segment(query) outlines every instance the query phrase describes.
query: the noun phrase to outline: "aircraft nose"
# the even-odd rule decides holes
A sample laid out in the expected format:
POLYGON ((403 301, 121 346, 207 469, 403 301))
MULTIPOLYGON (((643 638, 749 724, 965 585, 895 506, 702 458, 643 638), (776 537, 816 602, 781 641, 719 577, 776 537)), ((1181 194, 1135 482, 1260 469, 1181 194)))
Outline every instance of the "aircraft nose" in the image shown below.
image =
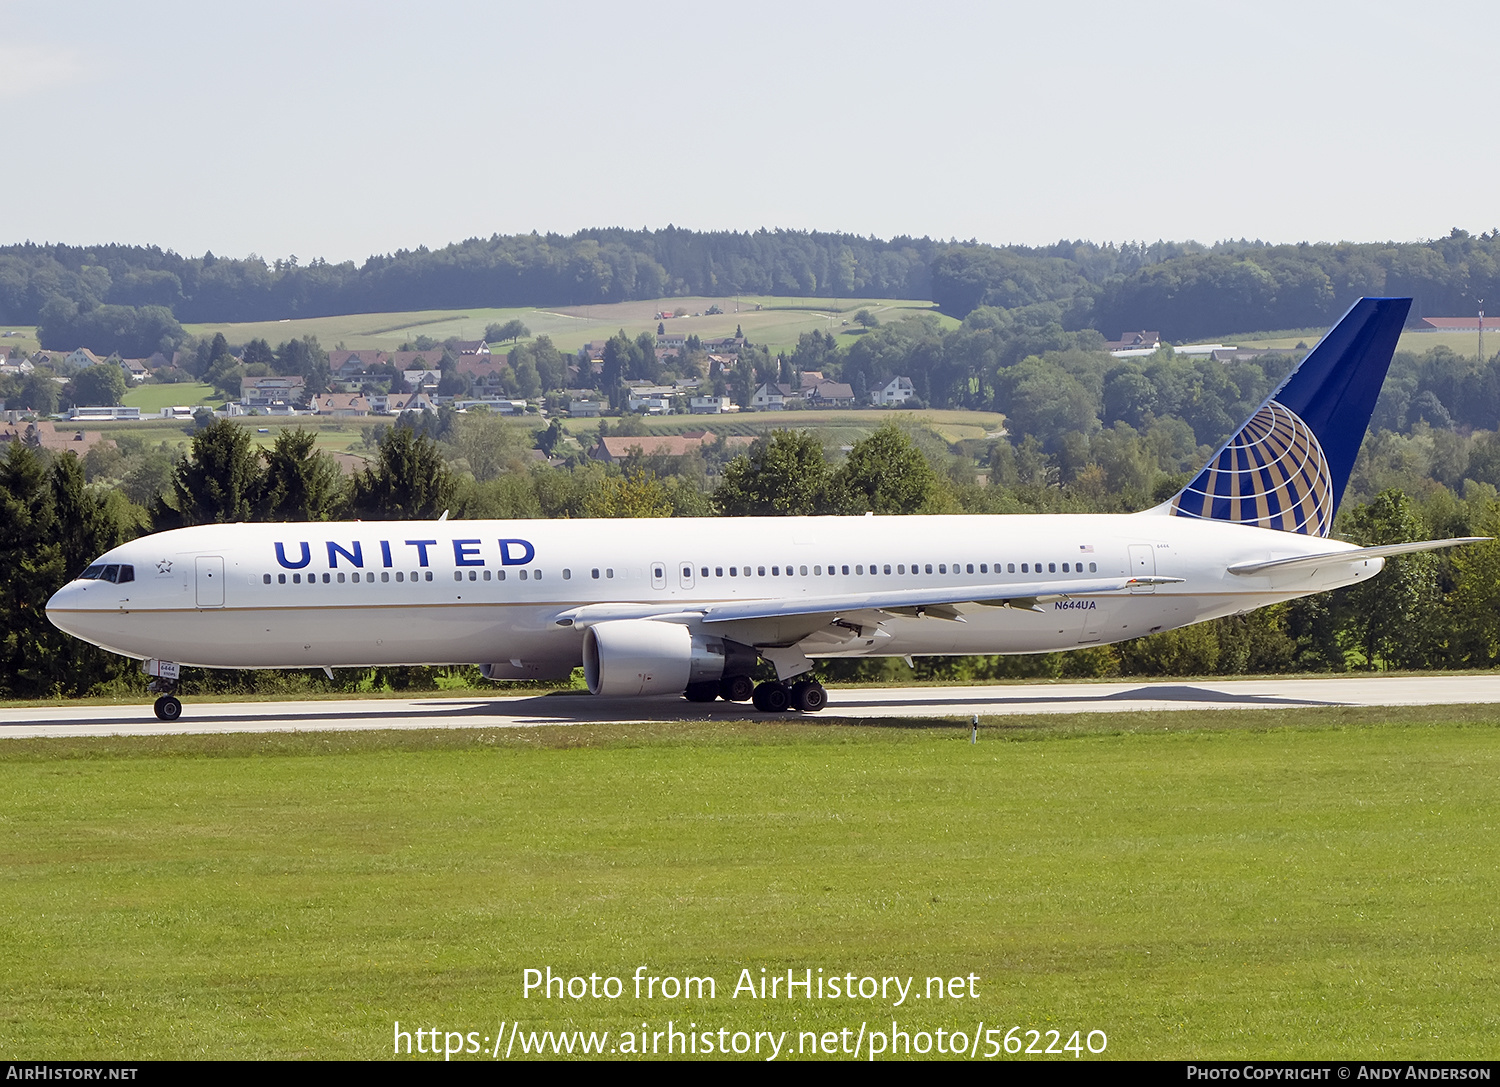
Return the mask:
POLYGON ((83 637, 78 628, 79 610, 88 604, 88 591, 93 587, 91 583, 74 581, 63 586, 52 595, 46 603, 45 610, 49 621, 60 630, 78 637, 83 637))

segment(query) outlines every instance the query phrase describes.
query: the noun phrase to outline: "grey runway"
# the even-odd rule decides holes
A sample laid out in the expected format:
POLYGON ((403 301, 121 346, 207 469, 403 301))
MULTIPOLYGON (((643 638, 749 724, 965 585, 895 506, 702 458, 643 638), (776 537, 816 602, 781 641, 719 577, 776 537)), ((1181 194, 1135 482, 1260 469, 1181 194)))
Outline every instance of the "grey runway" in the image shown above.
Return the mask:
MULTIPOLYGON (((13 738, 452 728, 508 728, 591 723, 771 719, 745 703, 689 703, 679 698, 623 700, 599 699, 583 693, 518 697, 498 691, 494 697, 442 697, 271 702, 185 702, 183 718, 169 724, 155 720, 148 702, 102 706, 0 708, 0 739, 13 738)), ((913 718, 951 718, 967 721, 974 715, 1102 713, 1296 707, 1500 704, 1500 674, 1264 679, 1253 680, 1011 684, 976 686, 831 689, 828 710, 804 719, 825 722, 913 718)))

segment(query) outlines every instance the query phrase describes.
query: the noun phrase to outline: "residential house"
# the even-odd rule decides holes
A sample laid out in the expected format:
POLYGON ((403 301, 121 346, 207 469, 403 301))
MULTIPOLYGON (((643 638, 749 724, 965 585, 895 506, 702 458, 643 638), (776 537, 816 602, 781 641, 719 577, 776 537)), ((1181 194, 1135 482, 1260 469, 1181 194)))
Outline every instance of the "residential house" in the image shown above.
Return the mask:
POLYGON ((39 420, 31 423, 17 422, 0 427, 0 446, 17 441, 40 448, 56 452, 74 451, 80 457, 99 444, 115 445, 113 441, 105 438, 97 431, 76 430, 71 427, 60 430, 51 420, 39 420))
POLYGON ((737 357, 747 341, 742 337, 724 337, 713 339, 705 339, 701 341, 704 350, 712 354, 716 353, 737 357))
POLYGON ((673 401, 671 396, 653 393, 631 394, 628 403, 628 410, 632 412, 638 412, 650 415, 658 415, 671 414, 673 410, 673 401))
POLYGON ((591 451, 591 456, 606 463, 616 464, 635 453, 663 456, 680 457, 716 441, 718 437, 710 430, 697 430, 669 436, 609 436, 602 439, 591 451))
POLYGON ((491 349, 487 342, 481 339, 473 341, 459 341, 454 345, 454 349, 460 358, 464 356, 487 356, 491 354, 491 349))
POLYGON ((594 418, 599 416, 603 406, 600 402, 587 400, 571 400, 569 404, 568 413, 573 418, 594 418))
POLYGON ((1137 350, 1141 349, 1154 350, 1161 345, 1160 331, 1142 330, 1122 333, 1119 340, 1106 342, 1102 348, 1107 351, 1128 350, 1137 350))
POLYGON ((65 357, 64 362, 67 366, 75 368, 84 368, 100 364, 104 361, 87 348, 79 347, 65 357))
POLYGON ((141 359, 126 359, 116 355, 111 357, 121 366, 128 382, 139 383, 151 374, 146 361, 141 359))
POLYGON ((435 390, 442 378, 441 371, 416 369, 403 371, 403 377, 408 387, 417 390, 425 389, 429 391, 435 390))
POLYGON ((701 396, 695 396, 690 399, 690 414, 720 414, 738 412, 739 408, 729 397, 701 396))
POLYGON ((425 392, 417 392, 410 394, 393 394, 386 398, 385 412, 392 414, 399 414, 406 411, 424 411, 436 414, 437 406, 431 397, 425 392))
POLYGON ((388 362, 390 357, 385 351, 366 349, 364 350, 336 350, 329 353, 330 372, 333 380, 344 382, 355 380, 369 372, 372 367, 388 362))
POLYGON ((502 358, 496 358, 488 354, 467 354, 456 359, 456 371, 466 380, 472 395, 482 398, 492 398, 499 395, 504 389, 504 376, 509 370, 508 362, 502 358))
POLYGON ((390 354, 388 360, 397 370, 402 372, 412 369, 427 369, 436 370, 440 367, 445 351, 439 348, 422 351, 398 351, 390 354))
POLYGON ((782 383, 766 383, 756 390, 751 399, 751 409, 762 411, 773 411, 784 410, 788 401, 795 401, 801 398, 793 391, 790 385, 782 383))
POLYGON ((815 387, 804 399, 809 408, 851 408, 855 406, 855 395, 850 384, 836 382, 825 382, 815 387))
POLYGON ((903 376, 899 376, 894 378, 885 386, 873 391, 871 395, 873 403, 881 406, 900 405, 904 404, 914 396, 915 392, 913 384, 909 378, 903 376))
POLYGON ((369 400, 362 393, 324 393, 312 399, 310 406, 318 416, 344 417, 366 416, 370 410, 369 400))
POLYGON ((804 395, 827 380, 822 372, 818 370, 807 370, 799 372, 799 389, 804 395))
POLYGON ((268 375, 242 378, 240 402, 246 409, 275 410, 279 413, 286 413, 305 398, 305 379, 300 376, 268 375))

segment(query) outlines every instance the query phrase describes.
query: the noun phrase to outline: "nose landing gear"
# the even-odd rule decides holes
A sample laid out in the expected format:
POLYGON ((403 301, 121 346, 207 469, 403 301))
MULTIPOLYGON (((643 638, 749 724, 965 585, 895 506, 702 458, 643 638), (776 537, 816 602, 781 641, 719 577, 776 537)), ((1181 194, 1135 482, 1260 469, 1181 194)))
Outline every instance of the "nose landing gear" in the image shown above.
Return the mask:
POLYGON ((142 663, 142 670, 152 678, 147 691, 159 695, 154 704, 155 716, 161 721, 172 722, 180 718, 183 707, 176 695, 180 674, 179 666, 174 662, 150 660, 142 663))

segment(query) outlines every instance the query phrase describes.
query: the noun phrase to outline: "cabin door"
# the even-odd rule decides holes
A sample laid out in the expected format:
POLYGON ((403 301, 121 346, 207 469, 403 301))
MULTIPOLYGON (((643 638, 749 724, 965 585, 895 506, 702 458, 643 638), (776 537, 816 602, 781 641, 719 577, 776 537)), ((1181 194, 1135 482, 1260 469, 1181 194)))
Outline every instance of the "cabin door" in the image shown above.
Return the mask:
POLYGON ((224 559, 219 556, 199 556, 196 561, 196 601, 198 607, 222 607, 224 603, 224 559))
MULTIPOLYGON (((1154 548, 1150 545, 1129 545, 1130 573, 1131 578, 1156 577, 1156 564, 1154 548)), ((1131 593, 1154 593, 1155 587, 1153 583, 1131 585, 1130 589, 1131 593)))

